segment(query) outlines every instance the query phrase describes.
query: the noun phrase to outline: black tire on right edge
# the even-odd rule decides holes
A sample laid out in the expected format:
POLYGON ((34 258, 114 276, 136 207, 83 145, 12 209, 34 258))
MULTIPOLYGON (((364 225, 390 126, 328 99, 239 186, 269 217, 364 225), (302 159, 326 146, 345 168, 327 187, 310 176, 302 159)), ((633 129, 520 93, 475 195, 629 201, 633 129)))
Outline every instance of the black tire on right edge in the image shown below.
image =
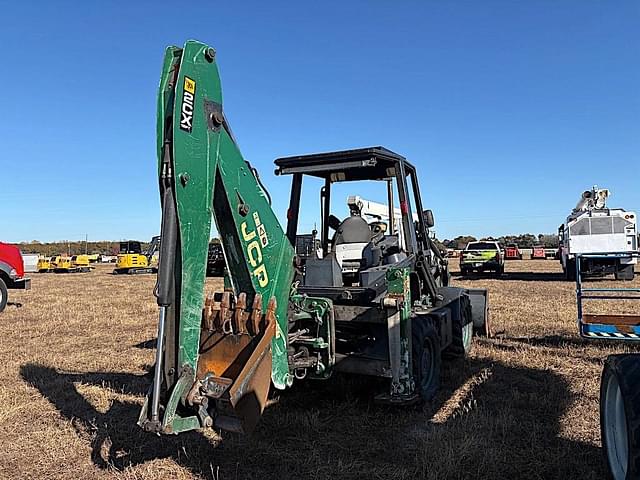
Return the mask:
POLYGON ((640 479, 640 355, 636 354, 609 355, 605 363, 601 379, 600 390, 600 414, 601 436, 604 453, 611 477, 615 480, 631 480, 640 479))
POLYGON ((412 319, 412 357, 414 379, 416 383, 416 390, 424 401, 431 401, 436 394, 440 385, 441 357, 439 336, 432 319, 427 316, 419 315, 412 319))
POLYGON ((7 287, 5 283, 1 277, 0 279, 0 312, 2 312, 5 308, 7 304, 8 298, 8 292, 7 287))

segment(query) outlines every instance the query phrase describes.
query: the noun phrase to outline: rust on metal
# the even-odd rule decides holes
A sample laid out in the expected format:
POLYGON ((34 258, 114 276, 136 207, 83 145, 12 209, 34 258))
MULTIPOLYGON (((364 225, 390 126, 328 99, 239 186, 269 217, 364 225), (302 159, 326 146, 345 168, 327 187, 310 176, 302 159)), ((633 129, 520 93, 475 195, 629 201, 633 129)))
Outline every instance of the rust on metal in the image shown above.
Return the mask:
POLYGON ((224 412, 225 418, 236 418, 244 432, 248 433, 253 430, 259 419, 266 403, 271 381, 271 341, 275 335, 276 321, 275 311, 276 303, 275 297, 269 300, 266 312, 262 311, 263 300, 259 294, 254 296, 251 311, 247 311, 247 297, 244 292, 235 296, 229 291, 206 295, 205 303, 197 375, 198 380, 189 394, 189 400, 196 403, 200 400, 199 395, 204 395, 216 401, 218 410, 224 412))
POLYGON ((263 308, 262 300, 262 296, 259 292, 254 297, 251 315, 251 320, 252 332, 255 336, 259 333, 260 329, 260 323, 262 319, 262 306, 263 308))
POLYGON ((599 324, 621 326, 640 326, 640 315, 627 315, 621 314, 617 315, 605 314, 584 314, 582 319, 583 323, 590 324, 599 324))

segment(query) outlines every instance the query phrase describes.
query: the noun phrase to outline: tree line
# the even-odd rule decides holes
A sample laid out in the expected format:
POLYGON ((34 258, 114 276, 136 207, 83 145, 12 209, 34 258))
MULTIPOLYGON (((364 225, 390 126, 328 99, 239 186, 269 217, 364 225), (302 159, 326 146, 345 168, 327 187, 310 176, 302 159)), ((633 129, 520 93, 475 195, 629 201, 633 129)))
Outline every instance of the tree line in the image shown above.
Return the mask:
MULTIPOLYGON (((34 240, 29 242, 23 242, 16 244, 20 249, 23 254, 37 254, 46 256, 50 256, 62 254, 68 254, 73 255, 86 253, 91 254, 118 255, 120 242, 112 241, 74 241, 42 242, 34 240)), ((149 243, 142 242, 143 251, 149 243)))
MULTIPOLYGON (((120 241, 74 241, 42 242, 34 240, 30 242, 22 242, 17 245, 23 253, 33 253, 48 256, 63 254, 82 254, 86 252, 90 254, 117 255, 119 251, 120 241)), ((530 248, 535 245, 542 245, 547 248, 558 248, 558 235, 542 234, 537 235, 529 234, 503 236, 495 238, 481 238, 480 240, 494 240, 506 245, 515 243, 522 248, 530 248)), ((447 248, 454 249, 463 249, 468 242, 479 240, 476 236, 464 235, 451 239, 447 239, 437 242, 447 248)), ((141 242, 143 253, 148 248, 149 242, 141 242)), ((219 242, 217 238, 211 240, 212 244, 219 242)))
POLYGON ((464 235, 456 237, 452 239, 446 239, 441 242, 446 247, 452 249, 462 249, 470 242, 480 240, 488 240, 497 241, 504 245, 515 244, 522 248, 530 248, 534 246, 541 245, 547 248, 556 248, 560 245, 557 235, 551 234, 541 234, 535 235, 527 233, 528 234, 509 235, 498 237, 488 237, 479 239, 470 235, 464 235))

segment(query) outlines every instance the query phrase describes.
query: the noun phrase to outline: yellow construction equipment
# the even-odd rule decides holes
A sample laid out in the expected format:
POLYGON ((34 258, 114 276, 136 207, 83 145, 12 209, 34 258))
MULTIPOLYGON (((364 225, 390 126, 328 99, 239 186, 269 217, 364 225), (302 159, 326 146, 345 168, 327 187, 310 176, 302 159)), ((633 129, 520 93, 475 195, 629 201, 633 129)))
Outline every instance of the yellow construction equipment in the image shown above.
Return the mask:
POLYGON ((66 256, 59 258, 54 269, 54 273, 85 273, 90 271, 89 260, 87 255, 74 255, 70 257, 66 256))
POLYGON ((158 269, 154 256, 159 247, 160 241, 160 236, 154 236, 151 240, 150 244, 147 250, 143 253, 140 241, 125 241, 120 243, 120 252, 117 257, 116 267, 113 272, 115 274, 129 274, 156 273, 158 269))
POLYGON ((52 267, 51 262, 51 257, 47 257, 41 256, 38 258, 37 267, 37 271, 40 273, 45 273, 50 271, 52 267))
POLYGON ((61 255, 55 255, 51 257, 50 258, 50 265, 49 267, 50 271, 55 269, 56 268, 58 263, 62 257, 61 255))
POLYGON ((89 262, 90 263, 95 263, 99 262, 100 258, 100 254, 89 254, 91 255, 87 255, 89 262))

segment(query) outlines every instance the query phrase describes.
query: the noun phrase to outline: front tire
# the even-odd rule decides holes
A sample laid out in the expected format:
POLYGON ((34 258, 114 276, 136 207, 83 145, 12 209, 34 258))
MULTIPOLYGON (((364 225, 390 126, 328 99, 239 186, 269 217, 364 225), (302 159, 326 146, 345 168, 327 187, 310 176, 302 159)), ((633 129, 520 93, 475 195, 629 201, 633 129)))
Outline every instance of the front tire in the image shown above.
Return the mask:
POLYGON ((425 316, 418 316, 412 320, 412 356, 414 377, 416 384, 416 390, 424 401, 431 401, 438 391, 440 383, 441 357, 439 337, 432 319, 425 316))
POLYGON ((2 312, 5 308, 7 304, 8 298, 8 292, 7 287, 3 279, 1 277, 0 279, 0 312, 2 312))
POLYGON ((615 480, 630 480, 640 478, 640 355, 624 354, 609 356, 606 360, 601 379, 600 392, 600 413, 601 435, 603 449, 611 476, 615 480))

